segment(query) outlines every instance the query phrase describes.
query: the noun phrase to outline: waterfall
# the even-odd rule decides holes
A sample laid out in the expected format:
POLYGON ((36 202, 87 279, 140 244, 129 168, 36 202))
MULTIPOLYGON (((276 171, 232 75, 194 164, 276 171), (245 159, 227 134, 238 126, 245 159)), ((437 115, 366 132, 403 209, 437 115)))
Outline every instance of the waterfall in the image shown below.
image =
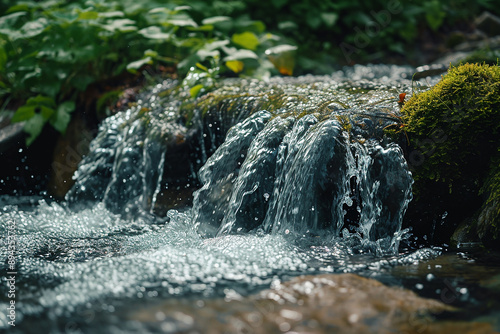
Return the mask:
POLYGON ((208 160, 199 173, 203 187, 194 194, 193 219, 200 233, 205 236, 220 236, 232 233, 243 233, 260 228, 270 233, 323 234, 334 236, 347 235, 351 229, 362 244, 381 253, 396 249, 398 245, 397 236, 400 231, 404 213, 411 198, 412 179, 400 148, 394 143, 384 143, 375 139, 362 142, 350 139, 349 132, 342 128, 334 113, 327 120, 319 121, 314 115, 307 115, 299 119, 292 117, 277 117, 264 124, 269 117, 269 113, 262 111, 235 125, 228 134, 226 140, 208 160), (360 218, 357 226, 345 226, 345 207, 354 205, 360 213, 360 218), (355 195, 351 189, 351 179, 355 180, 355 195), (353 197, 357 199, 353 204, 353 197))
POLYGON ((134 107, 106 119, 101 125, 98 136, 91 144, 90 154, 84 158, 75 176, 76 183, 67 195, 68 202, 101 201, 111 212, 134 218, 143 214, 153 215, 157 197, 173 183, 182 184, 182 180, 171 172, 183 170, 195 184, 201 184, 193 195, 193 206, 188 210, 193 226, 200 235, 207 238, 258 231, 266 233, 317 237, 348 242, 351 246, 381 254, 397 251, 401 234, 402 219, 411 198, 412 178, 400 147, 384 135, 384 128, 396 121, 387 114, 393 113, 397 104, 391 91, 369 86, 358 91, 353 87, 325 77, 309 77, 297 80, 287 79, 266 84, 255 81, 229 81, 227 87, 194 101, 181 91, 174 91, 172 82, 159 85, 134 107), (181 160, 172 152, 187 149, 192 150, 181 160))

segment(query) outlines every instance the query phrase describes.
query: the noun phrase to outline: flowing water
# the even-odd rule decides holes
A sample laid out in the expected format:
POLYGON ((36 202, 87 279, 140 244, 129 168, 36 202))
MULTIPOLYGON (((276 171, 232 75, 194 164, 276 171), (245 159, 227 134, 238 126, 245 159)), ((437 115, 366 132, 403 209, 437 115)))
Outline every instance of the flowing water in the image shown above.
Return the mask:
MULTIPOLYGON (((15 327, 9 326, 8 312, 0 312, 0 329, 15 332, 58 333, 193 332, 265 332, 265 323, 251 327, 229 327, 216 327, 228 319, 215 320, 206 314, 213 310, 215 316, 234 312, 262 318, 263 311, 255 294, 281 285, 300 275, 339 274, 330 279, 348 273, 374 278, 390 286, 403 287, 457 309, 446 312, 442 319, 479 320, 498 331, 499 257, 494 254, 446 251, 446 246, 421 247, 408 229, 401 229, 404 214, 412 197, 411 188, 413 181, 401 148, 384 135, 384 128, 398 124, 397 93, 411 90, 412 68, 373 66, 357 67, 325 77, 305 77, 297 79, 274 79, 267 83, 240 80, 226 81, 224 87, 193 102, 174 81, 164 81, 143 94, 136 105, 105 120, 75 176, 76 183, 62 203, 46 197, 0 197, 2 242, 0 271, 4 277, 0 308, 6 310, 15 299, 15 327), (168 192, 184 195, 184 205, 165 204, 168 192), (15 272, 15 297, 8 297, 7 272, 15 272), (14 252, 7 246, 15 239, 14 252), (14 264, 7 260, 15 252, 14 264)), ((301 323, 305 332, 331 332, 322 327, 319 313, 311 317, 319 321, 301 323)), ((337 330, 346 332, 359 319, 357 313, 350 313, 346 327, 335 323, 337 330)), ((362 318, 368 329, 386 318, 387 314, 362 318)), ((293 318, 307 309, 283 310, 280 316, 293 318)), ((423 317, 410 331, 422 332, 422 319, 433 323, 440 319, 423 317)), ((290 321, 277 324, 280 332, 290 331, 290 321)))

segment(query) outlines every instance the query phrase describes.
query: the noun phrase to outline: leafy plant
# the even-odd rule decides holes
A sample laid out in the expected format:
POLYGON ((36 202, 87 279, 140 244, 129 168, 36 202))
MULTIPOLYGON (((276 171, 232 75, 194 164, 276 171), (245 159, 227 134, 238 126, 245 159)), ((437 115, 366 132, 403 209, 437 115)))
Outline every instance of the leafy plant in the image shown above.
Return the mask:
POLYGON ((126 72, 137 74, 145 65, 164 64, 177 67, 179 74, 183 76, 193 69, 207 68, 205 73, 265 77, 277 72, 265 54, 265 50, 279 43, 280 37, 265 32, 265 24, 245 18, 237 20, 222 16, 207 17, 195 12, 192 7, 173 3, 161 4, 154 1, 136 2, 129 0, 110 2, 99 0, 65 2, 61 0, 25 1, 9 7, 0 19, 0 97, 2 104, 9 101, 26 102, 16 112, 12 121, 26 121, 24 128, 28 134, 27 145, 39 135, 44 124, 48 123, 62 133, 68 124, 69 106, 73 109, 79 92, 84 92, 90 84, 103 81, 126 72))

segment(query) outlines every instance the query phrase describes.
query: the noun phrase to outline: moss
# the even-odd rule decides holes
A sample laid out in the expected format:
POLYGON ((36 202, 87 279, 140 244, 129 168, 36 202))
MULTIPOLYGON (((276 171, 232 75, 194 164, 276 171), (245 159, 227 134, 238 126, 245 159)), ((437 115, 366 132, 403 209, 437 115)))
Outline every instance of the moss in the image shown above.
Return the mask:
POLYGON ((438 84, 429 90, 414 96, 406 103, 402 110, 406 133, 410 142, 406 154, 416 182, 413 187, 416 199, 422 203, 440 203, 439 209, 455 211, 445 233, 449 238, 458 224, 462 222, 454 238, 461 235, 467 239, 479 238, 486 245, 496 245, 500 236, 500 67, 483 64, 466 64, 451 68, 438 84), (448 189, 447 194, 442 189, 448 189))
POLYGON ((500 67, 496 66, 473 64, 467 64, 456 67, 451 67, 447 75, 430 90, 414 96, 406 103, 402 110, 404 120, 406 124, 405 129, 410 140, 411 148, 409 154, 409 163, 414 169, 415 180, 426 179, 444 182, 448 185, 451 191, 457 182, 461 183, 466 179, 475 184, 482 183, 492 155, 494 155, 500 142, 500 67))

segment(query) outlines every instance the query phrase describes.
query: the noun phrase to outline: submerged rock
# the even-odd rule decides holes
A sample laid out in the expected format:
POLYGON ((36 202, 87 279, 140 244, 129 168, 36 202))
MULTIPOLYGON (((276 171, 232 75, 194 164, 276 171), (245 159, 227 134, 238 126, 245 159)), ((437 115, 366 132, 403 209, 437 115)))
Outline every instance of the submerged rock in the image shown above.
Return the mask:
POLYGON ((411 291, 399 288, 388 287, 377 281, 352 274, 331 275, 302 276, 283 283, 278 282, 269 289, 248 297, 243 297, 233 290, 228 289, 225 298, 198 302, 190 300, 170 300, 153 307, 131 313, 129 318, 147 328, 179 333, 277 333, 281 332, 300 333, 390 333, 398 332, 409 333, 495 333, 490 324, 443 321, 435 321, 430 315, 447 311, 453 311, 451 307, 435 300, 421 298, 411 291))

